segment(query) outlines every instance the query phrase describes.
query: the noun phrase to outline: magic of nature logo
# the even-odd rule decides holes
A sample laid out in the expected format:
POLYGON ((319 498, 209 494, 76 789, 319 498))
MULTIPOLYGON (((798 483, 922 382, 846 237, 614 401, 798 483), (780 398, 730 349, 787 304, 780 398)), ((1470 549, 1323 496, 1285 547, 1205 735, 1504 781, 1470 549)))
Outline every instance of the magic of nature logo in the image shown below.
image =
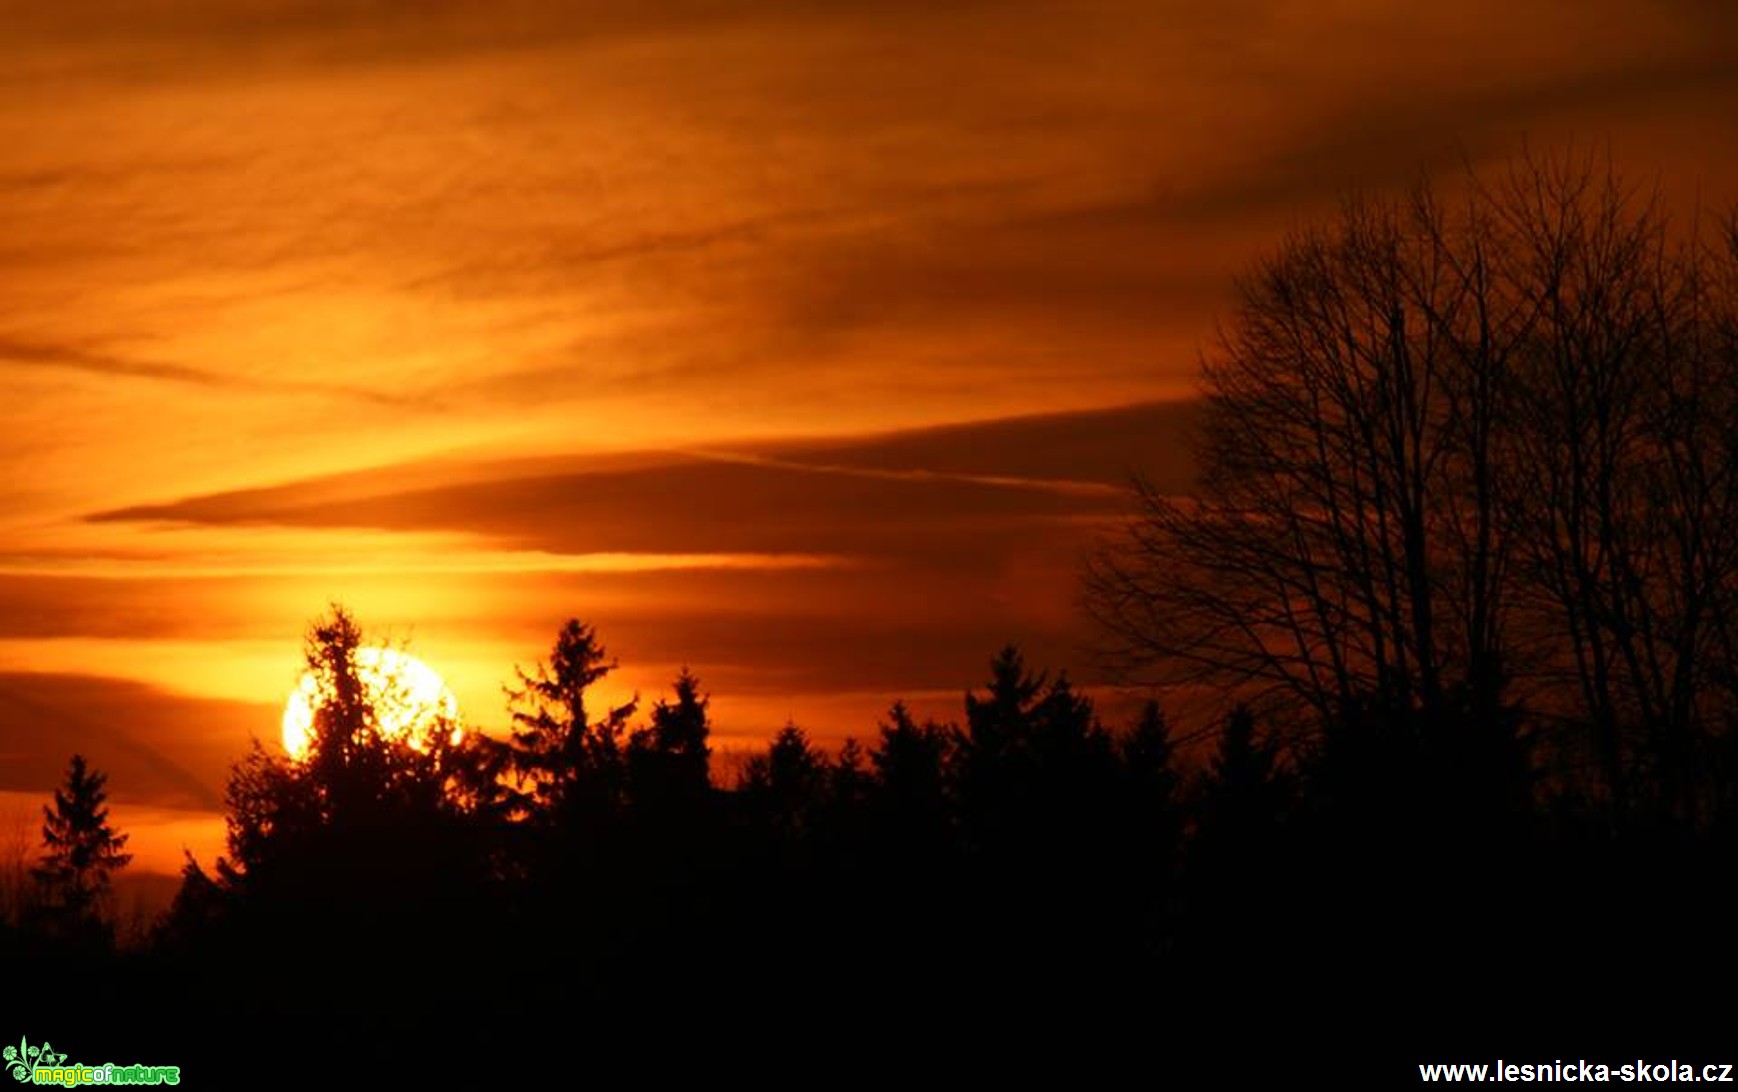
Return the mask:
POLYGON ((68 1054, 56 1052, 47 1041, 32 1046, 24 1036, 16 1046, 8 1045, 0 1053, 11 1076, 18 1082, 69 1087, 88 1085, 178 1085, 180 1081, 180 1066, 105 1063, 99 1065, 67 1062, 68 1054))

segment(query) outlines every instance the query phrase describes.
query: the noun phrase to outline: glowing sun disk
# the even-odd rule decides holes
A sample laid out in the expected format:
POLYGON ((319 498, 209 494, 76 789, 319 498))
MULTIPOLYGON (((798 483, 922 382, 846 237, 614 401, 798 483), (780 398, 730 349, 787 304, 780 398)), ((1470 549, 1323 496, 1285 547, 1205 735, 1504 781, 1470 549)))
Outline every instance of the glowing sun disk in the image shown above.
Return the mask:
MULTIPOLYGON (((418 751, 427 746, 431 733, 440 725, 451 725, 454 740, 459 737, 457 701, 439 674, 419 659, 396 649, 371 647, 356 650, 356 672, 364 698, 374 711, 377 733, 384 738, 401 741, 418 751)), ((328 700, 320 678, 313 671, 305 672, 287 700, 282 719, 282 746, 293 759, 303 758, 310 744, 317 712, 328 700)))

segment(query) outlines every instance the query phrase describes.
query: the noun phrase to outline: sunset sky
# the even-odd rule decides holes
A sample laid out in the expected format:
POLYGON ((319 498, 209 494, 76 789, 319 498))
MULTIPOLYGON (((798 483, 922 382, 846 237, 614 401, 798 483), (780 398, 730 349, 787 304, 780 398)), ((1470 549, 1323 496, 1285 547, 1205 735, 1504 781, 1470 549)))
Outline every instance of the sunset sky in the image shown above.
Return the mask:
POLYGON ((1602 148, 1678 207, 1725 208, 1738 192, 1738 7, 1720 0, 1537 0, 1417 5, 1358 0, 1233 0, 1225 3, 533 2, 526 0, 0 0, 0 789, 15 805, 41 798, 77 749, 103 770, 143 868, 174 870, 183 845, 214 855, 225 770, 254 734, 274 739, 308 626, 333 600, 446 675, 471 723, 499 728, 512 667, 541 658, 565 618, 590 620, 648 705, 688 663, 712 693, 721 749, 750 747, 792 718, 826 741, 867 734, 893 697, 949 715, 1003 642, 1095 681, 1074 583, 1080 550, 1124 508, 1131 470, 1184 488, 1186 399, 1238 273, 1353 184, 1375 189, 1568 141, 1602 148))

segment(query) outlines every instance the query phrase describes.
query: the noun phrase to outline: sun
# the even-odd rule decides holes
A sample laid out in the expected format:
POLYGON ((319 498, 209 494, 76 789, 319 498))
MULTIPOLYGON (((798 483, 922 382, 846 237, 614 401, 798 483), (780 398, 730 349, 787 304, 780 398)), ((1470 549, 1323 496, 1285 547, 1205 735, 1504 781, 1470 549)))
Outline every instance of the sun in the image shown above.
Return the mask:
MULTIPOLYGON (((356 672, 365 696, 376 713, 378 734, 387 739, 400 740, 417 751, 425 748, 437 727, 450 726, 455 741, 460 737, 458 702, 439 674, 424 662, 407 653, 392 648, 366 647, 356 650, 356 672)), ((319 678, 311 671, 305 672, 287 700, 282 719, 282 747, 292 759, 301 759, 308 751, 316 712, 326 700, 319 678)))

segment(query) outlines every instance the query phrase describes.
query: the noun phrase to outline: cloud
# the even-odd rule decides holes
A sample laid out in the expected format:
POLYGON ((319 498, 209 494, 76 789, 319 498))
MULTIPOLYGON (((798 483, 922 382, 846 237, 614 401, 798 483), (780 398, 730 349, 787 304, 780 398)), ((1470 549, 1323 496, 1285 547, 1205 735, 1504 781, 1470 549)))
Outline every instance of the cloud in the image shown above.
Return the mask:
POLYGON ((70 754, 79 753, 109 776, 109 792, 116 800, 219 811, 229 763, 244 755, 250 733, 269 735, 277 727, 270 707, 174 695, 139 683, 92 675, 0 673, 0 755, 0 790, 39 790, 59 782, 70 754))
POLYGON ((1695 57, 1630 58, 1586 71, 1526 73, 1498 85, 1484 88, 1403 88, 1333 113, 1303 127, 1289 143, 1255 155, 1240 174, 1189 190, 1156 193, 1146 200, 1101 209, 1099 214, 1117 219, 1153 218, 1172 223, 1247 222, 1250 218, 1313 211, 1346 192, 1404 186, 1432 174, 1454 173, 1517 154, 1530 133, 1535 143, 1549 143, 1580 130, 1583 142, 1609 137, 1608 118, 1622 118, 1624 110, 1645 110, 1666 102, 1714 98, 1738 107, 1738 53, 1695 57))
POLYGON ((423 403, 423 400, 391 392, 374 391, 338 384, 219 373, 177 364, 140 359, 69 346, 33 343, 0 337, 0 364, 17 368, 70 371, 100 376, 160 381, 264 395, 312 395, 347 399, 376 405, 398 407, 423 403))
POLYGON ((366 477, 348 476, 336 492, 332 481, 313 481, 95 513, 92 520, 461 531, 492 537, 517 547, 569 554, 623 552, 936 556, 940 550, 969 552, 982 537, 1016 525, 1109 517, 1127 507, 1125 488, 1134 469, 1159 467, 1165 480, 1180 483, 1188 471, 1176 454, 1190 413, 1186 405, 1156 405, 958 426, 852 440, 788 441, 738 454, 669 454, 652 463, 560 461, 540 467, 510 464, 498 475, 473 467, 462 483, 395 490, 384 486, 403 472, 383 471, 383 488, 369 493, 366 477))
POLYGON ((771 447, 793 459, 822 460, 855 467, 1042 480, 1059 479, 1126 487, 1136 471, 1163 480, 1169 488, 1186 487, 1192 472, 1188 449, 1199 405, 1185 400, 1134 404, 1068 412, 1031 414, 853 437, 791 442, 771 447))
MULTIPOLYGON (((4 25, 15 51, 27 58, 57 58, 70 53, 83 59, 82 77, 98 73, 119 79, 232 80, 313 67, 325 70, 442 63, 479 55, 540 52, 559 47, 703 33, 733 27, 775 28, 795 24, 903 20, 926 17, 932 6, 905 0, 837 0, 827 5, 798 0, 666 0, 652 8, 625 0, 565 3, 554 0, 423 0, 412 11, 394 3, 341 0, 73 0, 61 5, 26 7, 7 12, 4 25)), ((59 73, 46 62, 9 75, 39 79, 59 73)), ((957 11, 985 5, 976 0, 952 5, 957 11)))

